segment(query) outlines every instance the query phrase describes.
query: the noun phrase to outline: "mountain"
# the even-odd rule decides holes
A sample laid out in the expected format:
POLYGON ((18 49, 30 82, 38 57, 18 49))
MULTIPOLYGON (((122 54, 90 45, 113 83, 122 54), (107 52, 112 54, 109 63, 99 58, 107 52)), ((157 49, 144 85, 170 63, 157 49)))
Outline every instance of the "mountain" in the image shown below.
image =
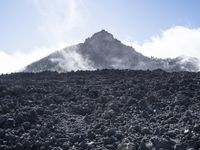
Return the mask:
POLYGON ((69 47, 63 49, 54 53, 53 53, 46 57, 27 66, 24 70, 24 72, 33 72, 52 71, 65 72, 75 70, 73 71, 80 70, 84 70, 107 69, 122 69, 145 70, 150 69, 148 70, 162 69, 166 71, 199 71, 198 63, 199 65, 198 59, 192 58, 178 57, 174 59, 164 59, 150 58, 145 56, 138 52, 134 48, 125 45, 118 40, 113 37, 113 35, 104 30, 96 33, 91 37, 86 39, 84 43, 82 43, 69 47))

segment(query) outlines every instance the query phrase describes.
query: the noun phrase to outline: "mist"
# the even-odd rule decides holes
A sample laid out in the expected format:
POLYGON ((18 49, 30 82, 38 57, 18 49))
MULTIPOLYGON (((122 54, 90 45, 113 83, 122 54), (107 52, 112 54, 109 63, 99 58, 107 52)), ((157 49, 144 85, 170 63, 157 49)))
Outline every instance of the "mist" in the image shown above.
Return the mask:
POLYGON ((30 52, 22 52, 20 51, 12 53, 7 53, 3 51, 0 51, 0 73, 9 73, 22 71, 27 65, 45 57, 51 53, 55 52, 57 50, 53 48, 38 48, 40 49, 36 49, 30 52))
POLYGON ((52 48, 39 48, 31 51, 27 53, 24 52, 6 53, 4 51, 0 51, 0 73, 8 73, 22 71, 26 68, 27 65, 37 61, 45 57, 58 50, 60 50, 59 52, 61 57, 51 57, 50 60, 57 67, 52 70, 60 71, 64 71, 91 70, 107 68, 108 69, 112 68, 117 69, 155 69, 161 66, 161 69, 167 70, 173 66, 180 65, 179 70, 192 71, 200 71, 200 63, 199 59, 200 53, 199 49, 200 49, 199 41, 200 37, 200 30, 184 27, 178 27, 173 27, 164 31, 163 31, 161 35, 151 37, 151 38, 142 44, 138 44, 138 42, 131 43, 131 41, 122 41, 127 45, 133 46, 132 48, 125 46, 121 46, 120 41, 116 40, 111 34, 105 34, 109 37, 104 37, 92 38, 87 39, 85 45, 84 43, 73 46, 66 48, 62 48, 67 45, 62 44, 58 47, 52 48), (149 57, 153 56, 153 60, 150 60, 146 57, 141 57, 142 54, 149 57), (105 39, 109 39, 107 42, 110 44, 105 45, 105 39), (136 53, 136 51, 140 52, 141 54, 136 53), (170 66, 171 62, 174 64, 170 66), (160 57, 163 60, 159 60, 160 57))
POLYGON ((162 32, 155 35, 154 35, 148 39, 147 39, 142 43, 137 42, 137 40, 135 41, 128 40, 124 40, 124 44, 125 43, 132 46, 137 49, 136 50, 140 52, 144 55, 149 57, 153 56, 159 58, 174 58, 179 56, 194 57, 200 58, 200 41, 199 43, 200 35, 200 28, 192 28, 185 26, 176 26, 172 27, 162 31, 162 32))
POLYGON ((67 72, 69 71, 86 70, 92 70, 96 69, 91 66, 90 61, 86 58, 85 58, 79 53, 76 51, 79 49, 79 45, 75 46, 74 46, 66 48, 63 50, 59 51, 59 54, 62 56, 58 58, 53 58, 49 59, 52 60, 50 61, 57 64, 56 69, 57 70, 63 72, 63 71, 67 72))

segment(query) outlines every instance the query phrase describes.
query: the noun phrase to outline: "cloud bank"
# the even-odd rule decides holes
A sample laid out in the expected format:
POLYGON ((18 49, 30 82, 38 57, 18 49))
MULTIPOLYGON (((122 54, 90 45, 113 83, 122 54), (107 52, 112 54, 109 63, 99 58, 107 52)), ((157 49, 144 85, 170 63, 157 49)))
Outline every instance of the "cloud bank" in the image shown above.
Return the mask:
POLYGON ((42 58, 55 51, 56 49, 53 48, 49 49, 44 48, 40 48, 28 53, 18 52, 16 52, 12 54, 8 54, 2 51, 0 51, 0 73, 6 73, 17 72, 21 70, 27 65, 42 58))
POLYGON ((73 39, 75 31, 79 29, 84 23, 84 19, 86 19, 86 14, 83 7, 82 2, 84 0, 31 0, 39 14, 39 20, 38 29, 42 36, 45 43, 54 47, 61 44, 66 43, 64 44, 69 44, 69 40, 71 44, 75 44, 73 43, 78 41, 74 38, 73 39))
MULTIPOLYGON (((159 35, 154 36, 142 44, 138 44, 137 42, 133 43, 129 41, 124 41, 125 44, 133 46, 136 50, 147 56, 152 56, 160 58, 166 58, 170 57, 173 58, 179 56, 186 55, 184 56, 195 57, 200 58, 200 28, 190 28, 181 26, 177 26, 168 29, 164 31, 159 35)), ((8 73, 18 71, 27 65, 42 58, 55 51, 56 50, 60 49, 66 44, 61 44, 59 48, 40 48, 28 53, 17 52, 12 54, 8 54, 2 51, 0 51, 0 73, 8 73)), ((69 60, 69 56, 72 61, 72 68, 77 62, 79 67, 78 69, 82 68, 83 70, 86 65, 88 64, 82 64, 78 61, 83 62, 81 56, 79 56, 75 53, 68 53, 64 54, 65 58, 69 60)), ((65 61, 63 61, 60 65, 64 66, 65 61)), ((59 38, 59 33, 58 36, 59 38)))
POLYGON ((66 71, 70 71, 74 70, 72 71, 83 70, 92 70, 96 69, 94 68, 90 65, 90 61, 86 58, 84 57, 79 53, 77 51, 79 48, 79 46, 71 46, 73 47, 69 47, 64 50, 60 51, 59 52, 60 56, 61 55, 63 56, 59 58, 52 58, 51 61, 53 62, 57 62, 59 68, 56 68, 56 70, 62 69, 61 70, 61 72, 66 71))
POLYGON ((35 8, 36 12, 37 12, 39 21, 38 22, 38 30, 40 34, 41 39, 41 46, 38 48, 34 48, 28 52, 16 51, 12 53, 8 53, 4 50, 0 51, 0 73, 6 73, 15 72, 19 71, 27 65, 42 58, 55 51, 67 46, 74 44, 78 42, 73 35, 75 30, 79 27, 82 26, 83 22, 84 9, 82 5, 83 0, 29 0, 35 8))
POLYGON ((141 44, 136 43, 138 42, 133 43, 129 41, 125 41, 125 43, 132 46, 138 51, 147 56, 152 56, 160 58, 167 58, 169 57, 174 58, 178 56, 185 55, 183 56, 195 57, 200 58, 200 28, 190 28, 182 26, 175 26, 164 31, 159 35, 154 36, 145 42, 141 44))

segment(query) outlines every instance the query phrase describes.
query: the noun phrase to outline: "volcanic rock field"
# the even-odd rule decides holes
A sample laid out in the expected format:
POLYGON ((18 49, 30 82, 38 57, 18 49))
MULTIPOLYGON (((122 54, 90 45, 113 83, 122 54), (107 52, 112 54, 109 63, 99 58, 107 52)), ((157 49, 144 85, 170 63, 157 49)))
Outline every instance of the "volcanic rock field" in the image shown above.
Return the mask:
POLYGON ((200 73, 184 72, 175 72, 169 73, 161 70, 149 71, 109 70, 99 70, 95 71, 81 71, 65 73, 48 72, 36 73, 19 73, 0 76, 0 150, 84 150, 198 150, 200 147, 200 73))

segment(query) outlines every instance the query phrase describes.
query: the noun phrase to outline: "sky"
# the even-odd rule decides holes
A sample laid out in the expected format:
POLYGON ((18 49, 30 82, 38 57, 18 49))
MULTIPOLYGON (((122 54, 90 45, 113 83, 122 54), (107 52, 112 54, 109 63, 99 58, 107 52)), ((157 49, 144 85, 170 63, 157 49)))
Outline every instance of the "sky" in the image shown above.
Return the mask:
POLYGON ((0 0, 0 73, 5 73, 20 70, 28 64, 37 60, 55 51, 70 45, 76 44, 82 42, 96 32, 104 29, 111 33, 125 44, 132 46, 138 51, 147 56, 152 56, 162 58, 172 57, 173 58, 182 55, 193 57, 200 57, 200 12, 199 8, 200 4, 199 0, 127 0, 14 0, 0 0))

